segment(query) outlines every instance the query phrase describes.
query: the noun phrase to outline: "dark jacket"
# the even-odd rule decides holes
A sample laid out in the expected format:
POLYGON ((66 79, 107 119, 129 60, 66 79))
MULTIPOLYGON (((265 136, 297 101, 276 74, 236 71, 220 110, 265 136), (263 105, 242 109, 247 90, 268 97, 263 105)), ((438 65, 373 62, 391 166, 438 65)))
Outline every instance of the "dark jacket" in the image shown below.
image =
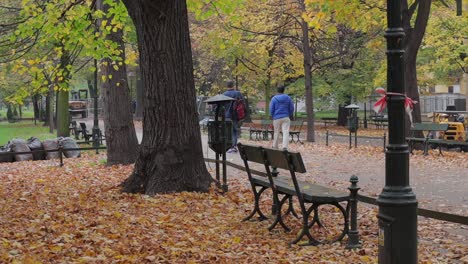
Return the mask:
MULTIPOLYGON (((240 91, 236 90, 226 90, 228 91, 224 92, 224 95, 227 96, 237 99, 244 99, 240 91)), ((230 103, 226 110, 225 117, 227 118, 231 118, 232 116, 233 107, 232 106, 234 101, 231 103, 230 103)))
POLYGON ((274 120, 286 117, 289 117, 293 115, 294 109, 294 105, 291 99, 288 95, 284 94, 276 94, 272 99, 270 103, 270 114, 274 120))

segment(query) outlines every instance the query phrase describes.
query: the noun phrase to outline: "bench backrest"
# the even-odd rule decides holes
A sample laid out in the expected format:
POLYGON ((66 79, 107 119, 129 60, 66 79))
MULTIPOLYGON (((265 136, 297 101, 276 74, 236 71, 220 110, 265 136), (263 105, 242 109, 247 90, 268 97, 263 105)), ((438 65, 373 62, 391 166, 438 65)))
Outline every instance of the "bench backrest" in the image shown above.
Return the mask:
POLYGON ((260 123, 262 125, 270 125, 274 122, 271 120, 261 120, 260 123))
POLYGON ((282 151, 277 149, 267 148, 259 146, 247 145, 239 143, 238 147, 241 157, 247 161, 263 164, 267 161, 270 166, 289 170, 293 169, 294 172, 305 173, 306 171, 301 155, 297 152, 282 151), (291 169, 289 162, 289 160, 293 165, 291 169))
POLYGON ((446 131, 448 128, 448 124, 427 123, 426 123, 414 123, 412 128, 411 129, 411 130, 416 131, 446 131))
POLYGON ((302 120, 293 120, 295 121, 290 121, 290 127, 294 130, 300 130, 302 128, 304 121, 302 120))

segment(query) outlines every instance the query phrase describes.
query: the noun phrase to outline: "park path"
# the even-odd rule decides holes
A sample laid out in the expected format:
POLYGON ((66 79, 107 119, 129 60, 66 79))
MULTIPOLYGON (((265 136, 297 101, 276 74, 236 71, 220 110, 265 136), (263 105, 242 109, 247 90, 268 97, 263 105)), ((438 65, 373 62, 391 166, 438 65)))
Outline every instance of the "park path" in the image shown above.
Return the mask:
MULTIPOLYGON (((368 142, 366 146, 366 141, 359 143, 357 149, 348 149, 347 140, 340 140, 332 141, 329 147, 325 146, 323 134, 318 134, 316 143, 290 144, 290 150, 301 152, 308 172, 302 178, 322 184, 335 186, 340 189, 345 189, 349 184, 348 180, 351 175, 359 176, 359 184, 363 193, 375 197, 380 193, 385 181, 385 156, 381 142, 368 142)), ((427 156, 420 154, 410 156, 410 184, 418 198, 419 207, 468 216, 468 153, 448 152, 443 156, 439 156, 434 152, 427 156)), ((215 153, 208 147, 206 134, 202 132, 202 139, 203 151, 205 158, 215 158, 215 153)), ((249 144, 259 144, 270 147, 271 142, 263 141, 249 141, 247 133, 243 133, 241 142, 249 144)), ((227 160, 237 164, 243 164, 238 153, 227 154, 227 160)), ((247 177, 245 173, 228 167, 228 177, 247 177)), ((142 138, 142 131, 141 122, 135 122, 137 137, 140 142, 142 138)), ((92 128, 93 123, 92 119, 85 119, 88 128, 92 128)), ((103 128, 103 123, 101 119, 99 127, 103 128)))

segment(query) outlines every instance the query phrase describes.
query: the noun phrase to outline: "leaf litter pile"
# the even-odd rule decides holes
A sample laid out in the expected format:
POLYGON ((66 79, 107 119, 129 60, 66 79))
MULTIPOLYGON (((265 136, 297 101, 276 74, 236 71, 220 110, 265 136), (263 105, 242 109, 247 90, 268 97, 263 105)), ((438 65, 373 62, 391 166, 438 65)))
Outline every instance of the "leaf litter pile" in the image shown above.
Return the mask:
MULTIPOLYGON (((286 233, 278 227, 270 233, 267 229, 272 220, 240 222, 252 209, 253 196, 245 178, 229 179, 229 193, 223 194, 213 188, 207 193, 182 193, 150 196, 121 193, 118 186, 131 172, 134 166, 120 166, 106 167, 101 162, 106 156, 89 154, 81 158, 65 160, 65 167, 58 167, 58 161, 27 161, 0 165, 0 263, 268 263, 377 263, 377 208, 359 204, 359 230, 363 244, 362 249, 352 250, 345 249, 347 238, 335 244, 302 247, 297 245, 289 246, 289 242, 295 238, 300 226, 300 220, 287 217, 286 222, 292 226, 293 232, 286 233)), ((419 218, 419 263, 467 263, 468 246, 465 241, 444 231, 447 223, 419 218)), ((268 212, 272 202, 262 202, 262 212, 268 212)))

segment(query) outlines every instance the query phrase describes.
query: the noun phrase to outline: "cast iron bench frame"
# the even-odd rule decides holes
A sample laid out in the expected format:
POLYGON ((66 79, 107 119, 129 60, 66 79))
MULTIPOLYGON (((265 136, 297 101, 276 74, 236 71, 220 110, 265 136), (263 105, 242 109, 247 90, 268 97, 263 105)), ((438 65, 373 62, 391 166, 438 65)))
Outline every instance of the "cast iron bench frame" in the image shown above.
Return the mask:
POLYGON ((251 140, 253 140, 252 135, 255 134, 255 140, 269 140, 269 139, 268 135, 271 134, 272 139, 274 131, 268 128, 273 124, 273 121, 271 120, 260 120, 260 128, 255 128, 253 127, 254 123, 253 122, 249 129, 249 136, 251 140))
POLYGON ((350 194, 323 186, 297 180, 296 172, 305 174, 306 170, 300 153, 261 147, 262 146, 245 145, 238 142, 238 148, 245 167, 254 196, 254 209, 243 221, 249 220, 258 213, 260 221, 268 218, 260 211, 260 197, 263 192, 270 188, 272 189, 276 215, 274 221, 268 228, 270 231, 279 223, 286 232, 291 230, 283 221, 283 216, 291 213, 296 216, 292 204, 292 198, 297 197, 303 215, 301 233, 289 244, 295 244, 302 240, 304 236, 308 239, 307 243, 302 245, 316 245, 326 243, 332 243, 343 239, 347 233, 349 237, 348 244, 349 248, 359 247, 359 239, 357 227, 357 193, 359 189, 356 185, 358 181, 356 176, 351 177, 352 186, 349 188, 350 194), (318 240, 312 236, 310 229, 316 224, 322 227, 318 213, 318 207, 327 204, 332 205, 338 208, 344 219, 343 228, 340 235, 330 241, 324 242, 318 240), (256 176, 252 175, 249 165, 249 161, 255 163, 264 164, 267 177, 256 176), (273 177, 270 168, 271 167, 286 169, 290 171, 290 177, 273 177), (288 202, 288 208, 284 214, 281 214, 281 209, 287 200, 288 202), (351 219, 352 233, 349 229, 349 219, 351 215, 351 219), (346 209, 339 202, 347 202, 346 209), (313 219, 309 223, 309 218, 314 211, 313 219), (308 208, 306 204, 311 204, 308 208))
POLYGON ((291 138, 290 142, 298 142, 302 144, 304 144, 305 143, 300 140, 300 133, 302 132, 302 128, 304 123, 304 120, 293 120, 295 121, 290 121, 290 129, 289 133, 291 138), (298 137, 297 138, 297 140, 294 140, 294 136, 298 137))
POLYGON ((326 117, 322 118, 319 120, 323 122, 325 127, 327 127, 327 124, 333 124, 331 125, 335 124, 336 125, 338 121, 338 118, 332 117, 326 117))
POLYGON ((424 155, 428 155, 428 150, 429 144, 434 144, 438 146, 439 150, 439 155, 442 155, 441 147, 444 140, 440 139, 434 139, 430 138, 432 132, 441 131, 445 132, 448 128, 448 124, 426 123, 414 123, 410 129, 411 133, 411 136, 406 138, 410 149, 410 153, 413 154, 414 144, 418 142, 423 144, 424 151, 423 152, 424 155), (421 132, 427 131, 426 135, 423 138, 419 137, 415 137, 414 134, 417 130, 421 132))

